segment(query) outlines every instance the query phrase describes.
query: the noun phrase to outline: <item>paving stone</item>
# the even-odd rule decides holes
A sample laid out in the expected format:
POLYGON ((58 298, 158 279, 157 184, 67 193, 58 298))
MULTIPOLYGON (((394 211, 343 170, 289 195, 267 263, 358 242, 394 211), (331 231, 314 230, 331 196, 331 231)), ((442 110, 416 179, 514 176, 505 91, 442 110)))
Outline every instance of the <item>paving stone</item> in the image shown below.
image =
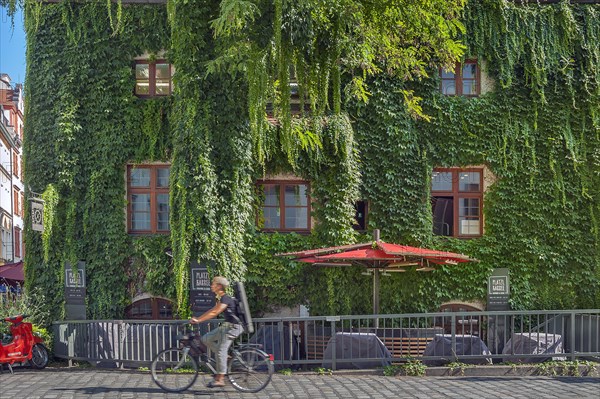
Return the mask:
POLYGON ((314 373, 295 373, 290 376, 275 374, 271 384, 263 391, 255 394, 241 393, 229 386, 211 390, 197 384, 184 393, 176 394, 164 392, 153 383, 149 374, 134 371, 87 369, 58 369, 32 370, 18 368, 13 375, 7 373, 0 375, 1 388, 0 399, 44 398, 63 399, 94 398, 109 399, 128 399, 132 398, 165 399, 175 398, 180 399, 205 398, 216 399, 246 399, 257 398, 280 399, 297 399, 315 398, 334 399, 409 398, 413 399, 464 398, 512 398, 516 399, 531 398, 580 398, 600 399, 600 377, 493 376, 437 377, 388 377, 371 373, 363 375, 356 373, 336 373, 332 375, 318 375, 314 373))

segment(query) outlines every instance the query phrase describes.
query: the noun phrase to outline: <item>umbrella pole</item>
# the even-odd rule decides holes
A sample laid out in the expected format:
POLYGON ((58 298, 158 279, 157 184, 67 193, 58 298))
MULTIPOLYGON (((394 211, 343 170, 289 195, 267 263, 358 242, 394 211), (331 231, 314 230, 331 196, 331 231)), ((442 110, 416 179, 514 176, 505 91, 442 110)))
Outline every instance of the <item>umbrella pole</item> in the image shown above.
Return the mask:
MULTIPOLYGON (((377 316, 379 313, 379 304, 380 278, 380 274, 379 269, 374 269, 373 278, 373 314, 377 316)), ((374 327, 379 329, 379 319, 375 317, 375 323, 374 327)))

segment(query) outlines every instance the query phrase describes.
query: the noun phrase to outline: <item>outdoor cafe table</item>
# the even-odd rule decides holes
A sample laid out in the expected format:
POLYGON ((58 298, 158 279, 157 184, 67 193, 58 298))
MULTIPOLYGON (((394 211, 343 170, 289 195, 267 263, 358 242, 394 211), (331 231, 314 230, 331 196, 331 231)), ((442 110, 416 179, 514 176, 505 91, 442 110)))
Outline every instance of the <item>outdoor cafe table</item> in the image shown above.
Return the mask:
POLYGON ((491 353, 483 341, 478 336, 470 335, 455 335, 456 345, 456 353, 453 353, 452 342, 452 334, 437 334, 426 346, 423 356, 441 356, 445 358, 441 360, 424 360, 424 364, 431 366, 441 366, 451 361, 455 361, 457 356, 461 362, 469 364, 492 364, 491 358, 460 358, 461 356, 470 355, 491 355, 491 353))
POLYGON ((333 368, 334 340, 335 336, 335 345, 336 369, 347 368, 367 369, 387 366, 389 366, 392 355, 377 335, 373 333, 361 333, 339 332, 329 340, 324 353, 322 366, 325 368, 333 368), (345 359, 350 361, 342 361, 345 359))

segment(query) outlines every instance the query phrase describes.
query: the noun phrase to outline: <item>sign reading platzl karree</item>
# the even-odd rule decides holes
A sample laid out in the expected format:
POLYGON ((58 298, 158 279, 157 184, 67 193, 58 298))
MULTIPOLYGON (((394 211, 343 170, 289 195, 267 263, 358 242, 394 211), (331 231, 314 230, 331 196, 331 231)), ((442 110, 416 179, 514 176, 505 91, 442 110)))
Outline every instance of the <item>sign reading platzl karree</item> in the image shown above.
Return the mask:
POLYGON ((86 295, 86 287, 85 262, 79 261, 75 267, 72 267, 69 262, 65 262, 64 277, 65 275, 65 311, 67 319, 74 320, 81 320, 86 319, 86 307, 85 303, 86 295))
POLYGON ((211 283, 208 271, 208 266, 214 267, 214 262, 210 261, 205 261, 201 263, 193 260, 190 264, 190 299, 191 309, 194 316, 200 315, 214 306, 215 302, 215 297, 210 288, 211 283))
POLYGON ((487 310, 510 310, 509 301, 510 294, 509 273, 509 268, 500 268, 492 270, 492 275, 488 278, 487 310))

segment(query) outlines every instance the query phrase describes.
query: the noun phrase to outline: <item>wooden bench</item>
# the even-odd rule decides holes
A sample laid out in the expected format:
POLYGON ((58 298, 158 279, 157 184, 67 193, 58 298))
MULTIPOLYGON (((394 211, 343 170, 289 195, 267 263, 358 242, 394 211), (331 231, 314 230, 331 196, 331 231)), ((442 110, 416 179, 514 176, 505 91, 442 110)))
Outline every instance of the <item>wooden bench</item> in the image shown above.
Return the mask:
POLYGON ((306 338, 306 358, 309 360, 319 360, 323 359, 323 355, 331 336, 310 336, 306 338))
MULTIPOLYGON (((431 337, 380 337, 381 340, 390 352, 393 358, 402 358, 422 356, 428 343, 434 339, 431 337)), ((327 336, 311 336, 306 338, 306 358, 309 360, 322 360, 324 352, 331 337, 327 336)))
POLYGON ((388 349, 394 358, 402 358, 422 356, 428 343, 434 339, 431 337, 379 337, 388 349))

